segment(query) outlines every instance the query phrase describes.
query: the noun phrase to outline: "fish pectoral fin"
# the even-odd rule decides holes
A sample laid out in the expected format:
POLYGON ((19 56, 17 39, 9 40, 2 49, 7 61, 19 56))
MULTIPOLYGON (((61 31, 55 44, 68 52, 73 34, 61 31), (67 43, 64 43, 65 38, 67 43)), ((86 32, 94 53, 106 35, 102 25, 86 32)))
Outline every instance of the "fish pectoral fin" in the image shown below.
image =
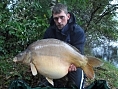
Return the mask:
POLYGON ((87 78, 92 79, 96 78, 95 77, 95 74, 93 68, 90 64, 87 63, 87 65, 83 67, 82 68, 87 77, 87 78))
POLYGON ((54 84, 53 79, 51 79, 47 77, 46 76, 47 81, 54 86, 54 84))
POLYGON ((31 71, 34 76, 37 75, 37 71, 35 65, 32 63, 30 63, 31 71))

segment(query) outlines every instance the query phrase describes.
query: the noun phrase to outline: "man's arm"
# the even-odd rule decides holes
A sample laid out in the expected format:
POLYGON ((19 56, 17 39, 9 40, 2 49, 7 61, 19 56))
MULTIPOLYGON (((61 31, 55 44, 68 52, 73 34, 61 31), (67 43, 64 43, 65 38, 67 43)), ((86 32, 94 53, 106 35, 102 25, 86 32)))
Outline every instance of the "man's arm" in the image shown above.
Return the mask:
MULTIPOLYGON (((70 44, 74 46, 82 53, 80 54, 84 54, 84 48, 85 40, 85 36, 84 31, 81 27, 77 26, 76 28, 75 26, 75 31, 73 36, 71 37, 72 43, 70 44)), ((68 70, 69 72, 74 71, 78 70, 77 69, 75 65, 71 64, 68 70)))
POLYGON ((82 54, 84 54, 84 49, 85 39, 85 35, 84 31, 80 26, 76 25, 73 33, 71 36, 71 45, 75 46, 80 52, 82 54))

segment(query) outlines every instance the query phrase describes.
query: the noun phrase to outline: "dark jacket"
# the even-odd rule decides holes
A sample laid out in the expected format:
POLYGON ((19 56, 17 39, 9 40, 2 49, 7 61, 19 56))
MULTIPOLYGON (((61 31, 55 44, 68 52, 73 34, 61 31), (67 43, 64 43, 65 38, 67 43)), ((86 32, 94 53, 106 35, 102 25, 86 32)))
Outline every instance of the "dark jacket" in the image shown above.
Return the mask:
POLYGON ((76 23, 74 15, 71 13, 70 12, 70 16, 71 16, 69 20, 67 25, 61 30, 58 30, 58 29, 55 24, 52 17, 51 17, 50 21, 50 25, 48 29, 46 31, 44 35, 44 39, 51 38, 53 38, 61 40, 70 44, 74 46, 78 49, 80 49, 78 50, 82 53, 80 54, 83 54, 84 48, 85 39, 84 30, 78 25, 76 23))

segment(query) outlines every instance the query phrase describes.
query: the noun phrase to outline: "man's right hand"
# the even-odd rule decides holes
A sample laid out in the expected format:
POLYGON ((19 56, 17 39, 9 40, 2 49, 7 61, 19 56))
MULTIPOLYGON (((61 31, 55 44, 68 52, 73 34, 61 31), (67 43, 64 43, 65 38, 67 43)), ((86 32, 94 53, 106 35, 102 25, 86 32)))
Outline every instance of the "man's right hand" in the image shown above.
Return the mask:
POLYGON ((68 70, 69 72, 74 71, 78 70, 77 69, 75 65, 71 64, 68 70))

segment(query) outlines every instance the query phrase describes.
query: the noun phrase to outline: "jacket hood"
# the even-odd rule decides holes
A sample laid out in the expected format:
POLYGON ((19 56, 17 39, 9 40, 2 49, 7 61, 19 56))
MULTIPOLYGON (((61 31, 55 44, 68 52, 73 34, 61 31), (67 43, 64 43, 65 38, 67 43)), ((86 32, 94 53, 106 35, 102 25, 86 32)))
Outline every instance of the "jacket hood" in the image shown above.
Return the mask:
MULTIPOLYGON (((68 22, 69 23, 74 23, 72 24, 76 23, 76 20, 74 14, 69 12, 70 16, 70 18, 68 22)), ((53 26, 55 24, 53 18, 53 17, 52 15, 49 21, 50 25, 53 26)))

